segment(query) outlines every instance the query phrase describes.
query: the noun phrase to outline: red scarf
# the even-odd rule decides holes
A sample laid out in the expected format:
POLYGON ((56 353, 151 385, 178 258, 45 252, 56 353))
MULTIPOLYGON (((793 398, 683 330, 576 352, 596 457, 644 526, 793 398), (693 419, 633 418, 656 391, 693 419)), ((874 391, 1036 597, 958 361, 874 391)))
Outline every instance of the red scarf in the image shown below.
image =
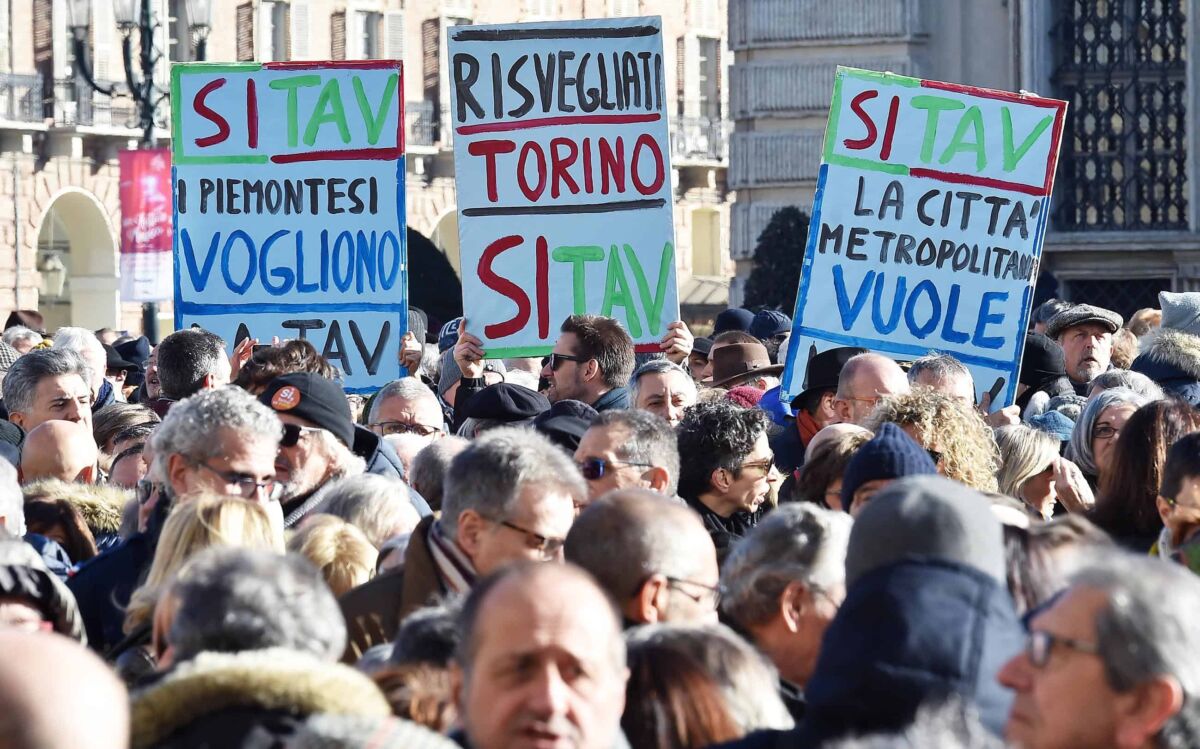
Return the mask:
POLYGON ((806 447, 821 428, 813 416, 803 409, 797 409, 796 425, 803 443, 806 447))

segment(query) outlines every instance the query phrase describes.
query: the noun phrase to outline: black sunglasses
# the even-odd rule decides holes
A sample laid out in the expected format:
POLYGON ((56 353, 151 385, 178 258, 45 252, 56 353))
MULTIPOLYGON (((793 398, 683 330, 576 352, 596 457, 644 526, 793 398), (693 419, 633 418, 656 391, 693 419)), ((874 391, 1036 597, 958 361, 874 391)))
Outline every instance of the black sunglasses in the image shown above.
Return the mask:
POLYGON ((588 361, 588 358, 572 355, 551 353, 548 358, 548 363, 552 371, 557 371, 564 362, 569 361, 580 363, 588 361))
POLYGON ((296 446, 304 434, 308 432, 312 432, 323 431, 319 428, 305 427, 290 423, 285 423, 283 426, 283 435, 280 443, 280 447, 289 448, 296 446))
POLYGON ((587 480, 597 480, 603 477, 606 473, 609 467, 623 466, 652 467, 653 464, 618 461, 592 457, 577 462, 582 475, 587 480))

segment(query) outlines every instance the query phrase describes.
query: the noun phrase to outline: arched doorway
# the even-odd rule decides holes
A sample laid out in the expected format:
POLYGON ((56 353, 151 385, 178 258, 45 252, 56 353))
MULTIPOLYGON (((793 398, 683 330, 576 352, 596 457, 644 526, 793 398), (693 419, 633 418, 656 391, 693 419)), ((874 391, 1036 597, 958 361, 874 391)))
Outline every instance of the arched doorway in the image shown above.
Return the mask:
POLYGON ((76 325, 92 329, 120 326, 120 300, 117 273, 117 247, 114 232, 103 205, 90 193, 76 188, 67 188, 52 198, 40 221, 37 237, 37 266, 41 276, 39 307, 45 318, 48 333, 64 325, 76 325))
POLYGON ((429 237, 436 247, 446 256, 457 275, 461 278, 460 250, 458 228, 457 211, 453 208, 440 217, 429 237))

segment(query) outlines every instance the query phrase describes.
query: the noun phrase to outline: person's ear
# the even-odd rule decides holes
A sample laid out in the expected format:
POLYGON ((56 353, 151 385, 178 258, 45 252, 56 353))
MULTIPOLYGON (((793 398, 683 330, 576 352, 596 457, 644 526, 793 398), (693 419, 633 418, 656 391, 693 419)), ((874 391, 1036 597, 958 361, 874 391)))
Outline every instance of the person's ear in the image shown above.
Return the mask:
POLYGON ((666 611, 669 595, 668 579, 660 573, 651 574, 634 595, 631 604, 631 618, 640 623, 651 624, 661 622, 666 611))
POLYGON ((214 373, 209 373, 202 378, 202 382, 201 389, 211 389, 215 387, 216 383, 216 379, 214 373))
POLYGON ((600 379, 600 370, 598 360, 592 359, 585 363, 584 368, 584 378, 587 380, 600 379))
POLYGON ((852 423, 852 418, 851 405, 850 401, 843 399, 839 399, 835 395, 831 403, 838 419, 842 423, 852 423))
POLYGON ((1156 507, 1161 520, 1165 526, 1168 524, 1168 519, 1171 514, 1171 506, 1163 496, 1159 495, 1156 498, 1156 507))
POLYGON ((456 541, 461 549, 473 560, 477 557, 482 544, 482 537, 487 528, 487 521, 475 511, 468 509, 461 512, 456 522, 456 541))
POLYGON ((460 715, 464 713, 465 685, 465 675, 460 665, 453 660, 450 665, 450 682, 452 703, 456 706, 460 715))
POLYGON ((729 490, 733 480, 732 474, 724 468, 716 468, 710 475, 710 484, 713 489, 720 492, 725 492, 729 490))
POLYGON ((780 614, 784 624, 790 632, 794 634, 799 632, 802 626, 801 622, 803 611, 809 599, 808 590, 802 582, 792 581, 782 591, 779 598, 780 614))
POLYGON ((81 470, 75 479, 76 483, 90 484, 95 482, 95 466, 88 466, 81 470))
POLYGON ((187 492, 189 488, 189 475, 190 465, 183 455, 178 453, 174 453, 169 456, 167 464, 167 478, 170 485, 176 496, 181 496, 187 492))
POLYGON ((663 467, 655 466, 646 470, 642 475, 642 479, 647 483, 649 488, 654 491, 661 494, 665 494, 669 484, 670 476, 669 472, 663 467))
POLYGON ((840 417, 835 406, 835 400, 834 393, 830 392, 825 392, 819 400, 818 411, 818 416, 822 421, 822 423, 833 423, 840 417))
POLYGON ((1128 692, 1118 696, 1116 708, 1116 746, 1134 748, 1147 746, 1161 730, 1164 724, 1182 708, 1184 697, 1182 687, 1173 676, 1158 676, 1141 683, 1128 692))
POLYGON ((27 422, 25 414, 21 412, 10 412, 8 419, 10 422, 24 429, 27 422))

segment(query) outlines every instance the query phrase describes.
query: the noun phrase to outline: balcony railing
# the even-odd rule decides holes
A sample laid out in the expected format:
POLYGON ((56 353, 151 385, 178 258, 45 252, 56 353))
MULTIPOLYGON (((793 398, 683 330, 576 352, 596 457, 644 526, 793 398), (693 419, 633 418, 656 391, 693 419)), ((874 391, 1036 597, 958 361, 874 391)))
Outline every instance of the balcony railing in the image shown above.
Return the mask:
POLYGON ((0 74, 0 117, 6 120, 16 122, 41 123, 44 115, 42 77, 33 75, 0 74))
POLYGON ((438 138, 438 123, 434 113, 433 103, 429 101, 420 101, 416 102, 405 102, 405 114, 407 129, 408 144, 415 146, 433 146, 437 144, 438 138))
POLYGON ((721 162, 727 160, 728 148, 728 122, 720 118, 676 116, 672 121, 672 158, 678 161, 698 161, 721 162))
MULTIPOLYGON (((53 106, 54 120, 57 125, 102 126, 125 128, 137 128, 138 116, 136 103, 129 96, 118 96, 112 97, 94 93, 86 83, 72 79, 59 79, 55 81, 53 106)), ((108 86, 110 82, 98 81, 101 85, 108 86)))

